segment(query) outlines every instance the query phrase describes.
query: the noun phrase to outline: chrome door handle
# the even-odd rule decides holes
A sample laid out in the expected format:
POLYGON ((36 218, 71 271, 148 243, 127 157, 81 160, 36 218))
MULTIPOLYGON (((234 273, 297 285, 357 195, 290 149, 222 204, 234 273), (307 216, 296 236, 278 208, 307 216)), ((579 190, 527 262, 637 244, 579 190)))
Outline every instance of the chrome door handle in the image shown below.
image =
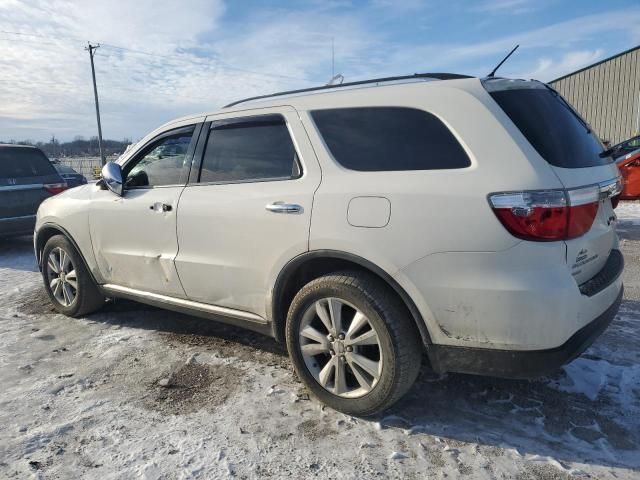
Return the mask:
POLYGON ((282 202, 274 202, 274 203, 266 205, 266 210, 275 213, 286 213, 290 214, 301 213, 303 210, 302 206, 295 204, 290 204, 282 202))
POLYGON ((161 203, 163 204, 157 203, 155 204, 150 205, 150 210, 154 210, 158 211, 167 212, 172 210, 172 206, 169 204, 161 203))

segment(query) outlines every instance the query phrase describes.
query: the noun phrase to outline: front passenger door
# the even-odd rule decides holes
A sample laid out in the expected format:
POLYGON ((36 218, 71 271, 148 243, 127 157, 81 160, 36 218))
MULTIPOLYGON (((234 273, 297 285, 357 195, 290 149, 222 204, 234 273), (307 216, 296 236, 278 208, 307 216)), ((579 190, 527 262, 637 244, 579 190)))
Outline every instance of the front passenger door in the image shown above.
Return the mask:
POLYGON ((94 252, 101 273, 107 284, 176 297, 185 297, 173 262, 178 251, 176 232, 177 204, 188 177, 196 141, 196 126, 191 125, 163 133, 149 142, 123 165, 124 195, 120 197, 107 190, 96 189, 91 203, 90 228, 94 252))

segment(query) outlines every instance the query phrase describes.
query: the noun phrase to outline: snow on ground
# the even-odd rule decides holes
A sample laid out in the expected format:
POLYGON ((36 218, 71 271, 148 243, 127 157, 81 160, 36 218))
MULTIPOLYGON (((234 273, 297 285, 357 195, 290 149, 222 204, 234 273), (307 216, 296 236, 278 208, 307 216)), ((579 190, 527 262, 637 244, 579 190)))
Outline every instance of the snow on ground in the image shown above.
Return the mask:
POLYGON ((102 311, 82 319, 71 319, 52 312, 31 252, 30 239, 5 240, 0 247, 0 477, 5 478, 272 478, 459 478, 640 478, 640 267, 640 204, 623 204, 618 208, 623 248, 628 262, 625 300, 616 321, 586 353, 553 376, 532 381, 515 381, 463 375, 434 375, 425 364, 418 381, 408 396, 384 415, 370 419, 353 418, 325 408, 310 397, 294 375, 284 349, 269 338, 230 327, 129 302, 109 303, 102 311))
POLYGON ((615 210, 616 215, 619 221, 624 223, 628 223, 634 225, 640 225, 640 201, 621 201, 615 210))

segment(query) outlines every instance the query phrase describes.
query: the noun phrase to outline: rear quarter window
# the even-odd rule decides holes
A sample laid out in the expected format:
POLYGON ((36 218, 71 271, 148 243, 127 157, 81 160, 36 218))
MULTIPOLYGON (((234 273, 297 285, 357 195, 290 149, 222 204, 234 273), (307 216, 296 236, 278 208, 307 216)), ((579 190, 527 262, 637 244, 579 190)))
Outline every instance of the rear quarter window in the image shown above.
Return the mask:
POLYGON ((395 171, 456 169, 468 167, 471 163, 467 154, 448 128, 438 117, 425 111, 411 108, 397 107, 364 107, 360 108, 329 109, 312 111, 311 115, 330 152, 340 165, 351 170, 364 171, 395 171))
POLYGON ((525 89, 508 89, 489 92, 492 97, 540 155, 551 165, 564 168, 580 168, 604 165, 612 162, 610 157, 601 158, 599 155, 603 150, 602 144, 584 123, 580 121, 575 112, 554 92, 545 88, 529 88, 525 89))

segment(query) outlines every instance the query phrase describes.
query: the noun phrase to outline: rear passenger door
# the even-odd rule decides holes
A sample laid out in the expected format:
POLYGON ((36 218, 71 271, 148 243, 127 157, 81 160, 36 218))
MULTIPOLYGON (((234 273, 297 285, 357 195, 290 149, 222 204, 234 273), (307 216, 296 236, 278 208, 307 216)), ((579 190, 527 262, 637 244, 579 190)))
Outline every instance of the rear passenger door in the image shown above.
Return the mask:
POLYGON ((293 108, 277 108, 207 118, 211 122, 201 134, 195 157, 200 161, 181 197, 178 212, 178 234, 179 252, 176 258, 176 267, 187 297, 192 300, 253 313, 265 317, 267 296, 276 276, 289 259, 308 250, 308 241, 313 195, 320 182, 320 169, 297 114, 293 108))

